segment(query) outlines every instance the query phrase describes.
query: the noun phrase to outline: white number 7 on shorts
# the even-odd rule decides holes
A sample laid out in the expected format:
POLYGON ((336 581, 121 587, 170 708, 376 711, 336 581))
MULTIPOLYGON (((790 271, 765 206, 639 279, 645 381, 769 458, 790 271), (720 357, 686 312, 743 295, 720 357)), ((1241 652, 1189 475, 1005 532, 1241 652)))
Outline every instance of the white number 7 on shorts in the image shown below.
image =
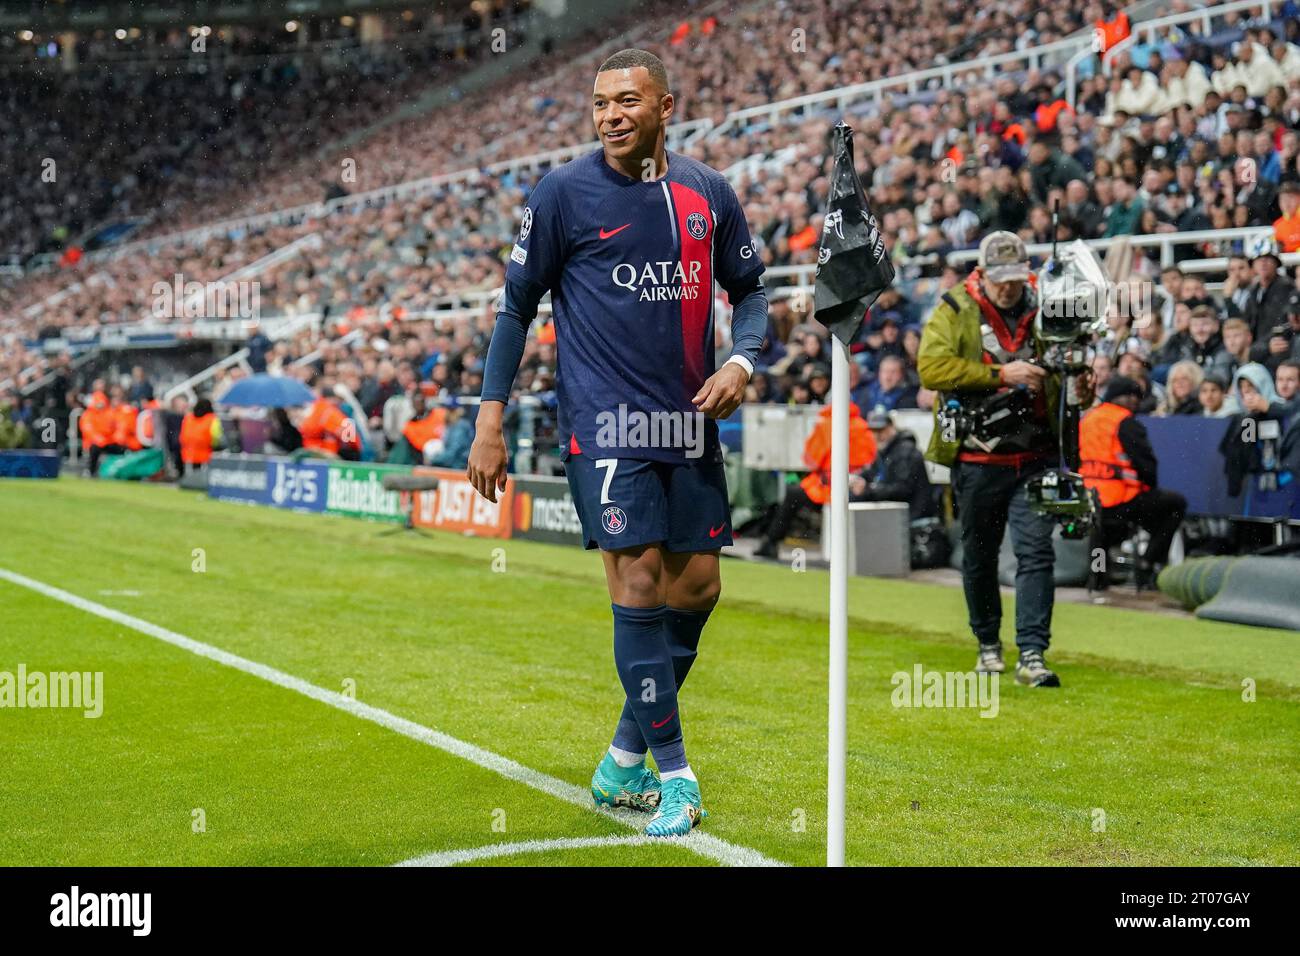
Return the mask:
POLYGON ((613 499, 609 497, 609 491, 618 461, 618 459, 606 459, 596 460, 595 464, 597 468, 606 469, 602 485, 601 496, 601 505, 613 503, 613 499))

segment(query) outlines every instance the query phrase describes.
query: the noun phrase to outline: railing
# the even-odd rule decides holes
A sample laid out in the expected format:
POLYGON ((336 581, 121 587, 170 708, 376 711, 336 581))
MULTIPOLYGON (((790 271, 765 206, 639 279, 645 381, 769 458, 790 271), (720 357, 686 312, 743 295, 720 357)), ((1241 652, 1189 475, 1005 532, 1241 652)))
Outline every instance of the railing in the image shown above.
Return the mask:
MULTIPOLYGON (((483 166, 421 178, 328 200, 217 221, 208 225, 165 235, 141 239, 89 253, 84 257, 87 261, 99 262, 136 251, 156 252, 171 245, 195 244, 213 236, 324 218, 338 211, 352 212, 402 199, 418 198, 454 184, 476 182, 484 177, 525 170, 533 170, 568 161, 601 147, 598 140, 483 166)), ((671 125, 666 132, 668 142, 682 141, 712 127, 712 120, 700 119, 671 125)))
MULTIPOLYGON (((301 367, 309 364, 319 358, 323 353, 323 346, 318 346, 316 349, 290 363, 291 367, 301 367)), ((331 345, 345 345, 357 340, 365 333, 363 328, 354 329, 338 339, 327 343, 331 345)))
MULTIPOLYGON (((685 147, 704 138, 716 137, 742 120, 800 110, 813 103, 838 102, 842 111, 847 103, 865 91, 873 93, 902 86, 914 93, 919 85, 935 77, 946 77, 945 86, 958 74, 982 70, 991 77, 995 67, 1004 63, 1025 63, 1036 67, 1045 56, 1092 43, 1090 31, 1083 35, 1020 51, 917 71, 890 78, 791 99, 732 113, 717 125, 705 118, 670 125, 665 136, 685 147)), ((358 209, 373 204, 430 193, 445 185, 477 179, 482 172, 475 168, 418 179, 324 202, 312 203, 246 216, 234 217, 201 227, 135 241, 91 253, 85 258, 98 261, 138 249, 154 251, 174 244, 199 242, 213 235, 301 221, 308 218, 322 218, 339 209, 358 209)), ((562 162, 598 148, 599 142, 591 142, 486 165, 482 170, 490 174, 540 168, 555 162, 562 162)))
MULTIPOLYGON (((1090 247, 1104 251, 1115 245, 1124 244, 1136 248, 1155 248, 1159 250, 1160 268, 1176 264, 1185 273, 1218 273, 1226 271, 1228 259, 1221 256, 1175 261, 1174 254, 1175 247, 1205 243, 1227 243, 1242 240, 1247 251, 1242 255, 1251 256, 1250 243, 1271 238, 1273 234, 1272 226, 1259 226, 1187 232, 1143 234, 1084 240, 1090 247)), ((785 298, 801 292, 812 295, 817 263, 804 263, 769 267, 764 273, 763 280, 769 299, 785 298)), ((948 253, 944 258, 947 263, 957 266, 974 263, 978 257, 978 249, 968 249, 948 253)), ((1051 243, 1026 244, 1027 253, 1032 257, 1044 257, 1051 253, 1051 243)), ((1300 253, 1281 253, 1279 257, 1284 266, 1300 265, 1300 253)), ((934 261, 932 256, 919 256, 902 262, 902 266, 934 261)))
MULTIPOLYGON (((1142 21, 1133 24, 1130 36, 1107 52, 1107 62, 1114 53, 1121 52, 1140 42, 1151 43, 1157 36, 1170 27, 1191 24, 1200 26, 1200 36, 1209 36, 1213 31, 1213 21, 1228 14, 1260 10, 1260 18, 1265 22, 1272 22, 1274 0, 1236 0, 1228 3, 1142 21)), ((1077 102, 1078 66, 1081 62, 1093 56, 1095 52, 1090 46, 1080 50, 1067 62, 1063 79, 1066 89, 1066 100, 1073 109, 1077 102)))
MULTIPOLYGON (((1091 52, 1094 40, 1090 29, 1069 38, 1013 52, 954 63, 852 86, 839 88, 736 111, 716 125, 705 119, 670 125, 668 134, 685 144, 722 135, 739 124, 755 118, 772 118, 814 106, 834 103, 842 113, 852 101, 881 97, 884 92, 901 88, 913 94, 932 79, 939 79, 944 87, 953 87, 958 77, 980 76, 988 79, 998 74, 998 68, 1013 64, 1037 68, 1059 54, 1091 52)), ((336 199, 219 221, 210 225, 112 247, 89 254, 86 259, 99 262, 140 248, 153 252, 177 243, 194 243, 214 235, 324 217, 341 209, 353 210, 428 193, 448 184, 477 180, 485 171, 489 174, 537 168, 570 158, 599 147, 593 142, 491 164, 480 169, 469 169, 418 179, 336 199)), ((1273 0, 1237 0, 1233 2, 1168 16, 1135 25, 1133 34, 1150 36, 1167 27, 1198 22, 1208 32, 1214 18, 1235 12, 1259 9, 1267 19, 1271 14, 1273 0)))
POLYGON ((214 377, 218 372, 234 366, 239 366, 247 372, 251 372, 251 367, 247 364, 247 359, 250 353, 247 348, 242 348, 216 363, 170 389, 164 393, 162 403, 167 403, 175 396, 185 394, 192 404, 198 399, 196 387, 214 377))
MULTIPOLYGON (((1137 248, 1158 248, 1161 268, 1175 264, 1174 247, 1190 244, 1232 242, 1237 240, 1256 241, 1272 236, 1272 226, 1133 235, 1084 240, 1091 248, 1105 250, 1117 244, 1125 244, 1137 248)), ((1184 260, 1178 265, 1185 271, 1198 272, 1221 270, 1227 259, 1184 260)), ((973 262, 978 258, 978 249, 969 249, 947 253, 946 262, 955 265, 973 262)), ((1043 256, 1049 254, 1053 245, 1049 243, 1036 243, 1025 246, 1030 256, 1043 256)), ((1280 258, 1287 265, 1300 261, 1300 254, 1283 254, 1280 258)))
MULTIPOLYGON (((192 403, 197 400, 196 388, 216 375, 218 371, 238 365, 248 372, 252 372, 247 360, 250 353, 246 346, 169 389, 162 395, 165 403, 178 394, 186 394, 192 403)), ((303 315, 277 317, 264 320, 261 326, 269 338, 275 340, 289 336, 307 326, 319 324, 322 316, 318 313, 308 313, 303 315)))
MULTIPOLYGON (((59 370, 49 372, 21 387, 19 394, 23 397, 28 397, 47 385, 53 382, 59 370)), ((98 350, 92 349, 75 357, 70 364, 70 369, 74 371, 78 370, 98 354, 98 350)), ((16 382, 12 378, 0 383, 0 391, 12 387, 16 382)), ((34 366, 19 372, 20 376, 25 373, 34 370, 34 366)))

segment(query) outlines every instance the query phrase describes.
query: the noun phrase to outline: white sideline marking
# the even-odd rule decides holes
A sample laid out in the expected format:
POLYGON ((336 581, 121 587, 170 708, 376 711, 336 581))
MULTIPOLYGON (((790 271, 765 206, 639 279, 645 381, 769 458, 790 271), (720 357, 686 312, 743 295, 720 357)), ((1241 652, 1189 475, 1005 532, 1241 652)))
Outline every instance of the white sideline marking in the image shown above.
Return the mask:
POLYGON ((513 843, 495 844, 475 848, 431 853, 393 865, 397 867, 448 867, 477 860, 554 850, 572 850, 610 846, 652 846, 665 841, 643 836, 619 837, 564 838, 549 840, 536 840, 513 843))
MULTIPOLYGON (((538 771, 475 745, 316 685, 270 666, 256 662, 0 567, 0 578, 229 667, 252 675, 446 752, 559 799, 595 812, 589 791, 538 771)), ((673 844, 728 866, 781 866, 785 865, 754 850, 696 831, 685 837, 672 839, 673 844)), ((608 814, 613 819, 637 830, 649 819, 633 819, 630 814, 608 814)))

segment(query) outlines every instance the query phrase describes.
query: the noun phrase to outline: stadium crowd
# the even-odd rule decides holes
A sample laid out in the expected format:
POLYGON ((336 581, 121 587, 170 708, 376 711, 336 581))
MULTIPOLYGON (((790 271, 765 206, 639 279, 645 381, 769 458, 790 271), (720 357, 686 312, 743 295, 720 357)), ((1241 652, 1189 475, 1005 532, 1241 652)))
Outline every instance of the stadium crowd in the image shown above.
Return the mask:
MULTIPOLYGON (((0 199, 0 254, 24 256, 74 247, 80 233, 108 220, 139 218, 166 232, 214 219, 240 207, 244 185, 274 178, 274 169, 299 168, 299 157, 317 154, 430 86, 449 82, 483 57, 489 37, 480 31, 407 47, 356 48, 340 59, 311 56, 208 65, 197 53, 180 70, 84 69, 64 75, 57 62, 4 70, 0 94, 0 121, 9 132, 0 145, 0 166, 39 188, 7 191, 0 199)), ((310 198, 317 201, 340 181, 338 167, 333 175, 300 184, 310 198)))
MULTIPOLYGON (((1245 249, 1241 242, 1175 246, 1177 259, 1231 254, 1221 292, 1135 248, 1132 271, 1155 284, 1153 308, 1115 324, 1093 362, 1100 385, 1115 371, 1144 383, 1143 410, 1159 414, 1232 415, 1266 397, 1291 406, 1300 347, 1300 302, 1274 253, 1300 248, 1300 50, 1292 42, 1300 28, 1292 15, 1266 24, 1230 14, 1207 36, 1177 31, 1110 56, 1107 69, 1083 80, 1074 109, 1067 104, 1061 74, 1039 70, 878 103, 857 116, 860 169, 902 281, 879 299, 854 349, 852 395, 863 412, 931 406, 934 396, 917 386, 916 357, 921 325, 938 296, 964 279, 966 268, 945 261, 995 229, 1010 229, 1032 243, 1051 239, 1051 205, 1061 199, 1060 239, 1108 237, 1244 225, 1274 226, 1276 247, 1245 249), (1265 385, 1236 374, 1249 363, 1268 370, 1265 385)), ((520 212, 539 172, 471 176, 408 199, 338 210, 330 215, 34 275, 0 291, 6 317, 47 302, 32 319, 9 323, 0 377, 22 383, 49 371, 43 356, 25 352, 20 342, 37 334, 130 322, 149 315, 152 283, 174 274, 210 282, 314 231, 322 243, 257 274, 263 314, 321 313, 320 325, 266 349, 265 367, 349 388, 380 452, 401 447, 402 417, 386 407, 396 395, 474 395, 493 318, 487 303, 471 318, 413 319, 438 313, 442 297, 497 289, 520 212)), ((878 13, 840 3, 793 0, 774 18, 758 7, 679 23, 666 37, 684 119, 720 119, 734 109, 883 76, 924 64, 1050 41, 1089 23, 1116 23, 1115 12, 1096 3, 1046 13, 1017 5, 976 24, 966 6, 888 4, 878 13), (776 34, 790 41, 805 28, 809 53, 767 58, 727 57, 776 34), (933 29, 940 8, 955 18, 933 29), (741 71, 717 72, 724 59, 741 71)), ((532 114, 497 116, 484 102, 518 102, 523 80, 428 117, 390 126, 356 147, 360 189, 588 139, 584 88, 592 64, 574 59, 531 87, 572 96, 532 98, 532 114)), ((828 166, 825 115, 805 115, 783 122, 757 121, 730 134, 696 141, 687 150, 717 168, 728 169, 769 267, 815 263, 828 166)), ((769 336, 748 396, 753 401, 821 403, 829 386, 829 355, 823 331, 809 319, 809 295, 773 293, 769 336)), ((545 326, 528 348, 516 393, 549 395, 554 375, 553 331, 545 326)), ((278 207, 296 198, 263 177, 247 193, 278 207)), ((295 189, 319 180, 288 163, 280 171, 295 189)), ((719 301, 718 350, 728 349, 725 301, 719 301)), ((241 371, 237 368, 214 379, 215 398, 241 371)), ((11 397, 11 416, 35 415, 11 397)), ((651 22, 664 32, 672 17, 651 22)))
MULTIPOLYGON (((531 74, 518 75, 436 111, 371 131, 360 143, 330 148, 430 87, 446 83, 486 54, 488 36, 481 29, 411 48, 403 57, 384 56, 385 47, 339 63, 300 57, 268 67, 150 73, 87 71, 65 78, 55 70, 16 70, 0 106, 0 118, 28 131, 4 160, 20 170, 23 156, 51 156, 69 173, 46 186, 47 200, 0 207, 0 234, 19 251, 59 247, 83 224, 114 216, 151 215, 150 232, 173 232, 239 212, 252 213, 319 201, 322 184, 339 184, 343 160, 355 161, 356 179, 347 191, 361 191, 537 152, 540 142, 556 149, 591 142, 587 98, 590 72, 602 54, 587 35, 548 58, 553 66, 542 84, 531 74), (132 123, 95 105, 105 101, 130 103, 132 123), (524 115, 502 103, 530 103, 524 115)), ((639 10, 638 31, 667 37, 679 91, 678 119, 720 119, 737 109, 893 75, 949 59, 1004 52, 1015 44, 1051 42, 1085 25, 1085 9, 1069 5, 1049 14, 1022 0, 991 14, 958 3, 891 1, 868 8, 838 0, 793 0, 776 8, 757 3, 720 17, 711 13, 682 21, 680 11, 639 10), (758 43, 769 55, 751 55, 758 43), (739 79, 732 64, 745 64, 739 79)))

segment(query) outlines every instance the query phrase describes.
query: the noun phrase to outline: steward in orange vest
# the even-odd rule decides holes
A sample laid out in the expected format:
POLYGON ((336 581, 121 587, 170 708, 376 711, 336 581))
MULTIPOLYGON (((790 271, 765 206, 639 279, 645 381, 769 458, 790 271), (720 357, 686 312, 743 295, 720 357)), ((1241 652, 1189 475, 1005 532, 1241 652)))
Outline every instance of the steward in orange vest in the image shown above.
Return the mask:
POLYGON ((1095 34, 1099 40, 1099 53, 1105 55, 1131 34, 1131 26, 1130 21, 1126 13, 1121 10, 1114 13, 1112 19, 1108 20, 1100 19, 1094 22, 1095 34))
POLYGON ((95 391, 79 419, 78 426, 82 441, 83 450, 88 451, 93 447, 103 447, 112 443, 113 429, 112 415, 107 395, 101 391, 95 391))
POLYGON ((125 391, 118 386, 113 389, 113 402, 111 409, 113 428, 113 436, 112 443, 126 451, 140 451, 142 446, 137 436, 137 425, 138 409, 133 405, 125 401, 125 391))
POLYGON ((163 432, 158 426, 161 421, 161 405, 157 399, 149 399, 144 404, 137 422, 136 434, 143 444, 152 447, 162 447, 157 437, 163 432))
POLYGON ((181 423, 179 443, 182 462, 191 470, 204 465, 210 461, 214 446, 220 443, 221 429, 217 416, 213 412, 211 402, 207 399, 200 399, 192 410, 185 415, 181 423))
MULTIPOLYGON (((765 540, 754 553, 760 557, 779 558, 779 546, 796 514, 804 508, 822 506, 830 497, 831 427, 832 408, 828 405, 820 412, 817 423, 805 443, 803 456, 811 472, 800 482, 799 488, 788 488, 779 510, 765 531, 765 540)), ((856 404, 849 403, 849 473, 857 472, 874 462, 877 451, 876 440, 856 404)), ((849 474, 841 477, 847 482, 849 474)))
POLYGON ((126 446, 118 441, 118 422, 119 414, 117 402, 124 392, 116 385, 112 390, 113 402, 99 389, 92 394, 90 405, 84 410, 79 422, 83 446, 87 455, 89 475, 97 478, 101 457, 105 454, 121 454, 127 450, 126 446))
MULTIPOLYGON (((805 443, 804 458, 811 471, 799 484, 811 503, 818 505, 826 504, 830 495, 831 424, 832 408, 828 404, 819 414, 818 421, 805 443)), ((849 403, 849 473, 859 471, 874 462, 877 450, 875 438, 856 404, 849 403)))
POLYGON ((1084 415, 1080 425, 1080 473, 1084 476, 1087 487, 1097 490, 1102 508, 1112 508, 1130 501, 1152 486, 1142 480, 1120 436, 1121 427, 1127 423, 1140 428, 1130 409, 1110 402, 1104 402, 1084 415))
POLYGON ((408 453, 412 460, 418 463, 424 459, 423 455, 426 445, 432 441, 442 439, 445 429, 447 411, 445 407, 437 407, 427 411, 427 404, 424 394, 418 390, 411 396, 415 414, 402 429, 403 437, 410 447, 408 453))
POLYGON ((1035 124, 1040 133, 1048 133, 1056 129, 1058 119, 1061 113, 1066 112, 1072 114, 1075 112, 1065 99, 1059 98, 1053 101, 1045 101, 1037 107, 1034 113, 1035 124))
POLYGON ((304 448, 336 456, 344 449, 360 450, 360 439, 355 433, 355 426, 323 388, 322 393, 310 407, 299 427, 304 448))
MULTIPOLYGON (((1148 584, 1153 580, 1157 567, 1166 563, 1170 544, 1186 512, 1187 500, 1176 492, 1157 488, 1157 461, 1144 427, 1133 415, 1142 395, 1141 387, 1133 379, 1115 375, 1108 383, 1102 403, 1084 415, 1080 424, 1080 471, 1088 488, 1096 490, 1106 520, 1135 523, 1150 533, 1150 540, 1139 564, 1138 585, 1148 584)), ((1108 527, 1104 523, 1095 531, 1094 545, 1107 546, 1108 527)), ((1105 573, 1094 577, 1091 586, 1095 589, 1105 589, 1105 573)))

